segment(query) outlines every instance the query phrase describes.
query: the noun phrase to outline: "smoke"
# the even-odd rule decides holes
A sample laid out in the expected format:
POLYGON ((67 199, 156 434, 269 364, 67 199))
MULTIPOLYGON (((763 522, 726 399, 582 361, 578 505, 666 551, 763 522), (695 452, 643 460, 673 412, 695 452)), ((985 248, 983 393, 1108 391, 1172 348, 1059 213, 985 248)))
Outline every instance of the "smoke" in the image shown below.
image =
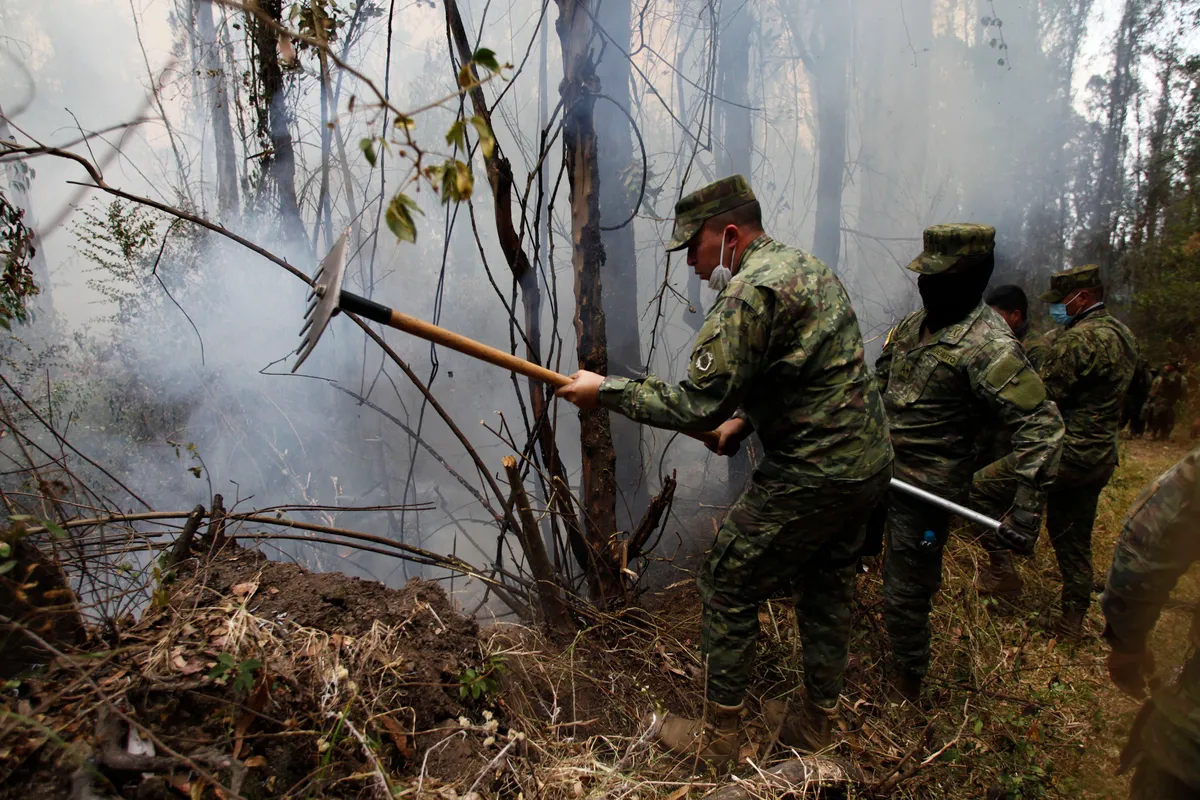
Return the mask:
MULTIPOLYGON (((777 4, 658 3, 653 12, 628 15, 630 30, 604 30, 592 48, 605 76, 629 74, 630 147, 617 149, 628 162, 601 173, 602 186, 621 182, 639 204, 629 253, 613 249, 603 280, 633 282, 637 307, 608 310, 611 339, 633 333, 642 362, 621 368, 682 378, 689 344, 711 296, 679 258, 664 254, 676 198, 734 169, 747 170, 774 238, 810 250, 821 233, 855 302, 870 354, 918 297, 904 266, 919 250, 923 227, 948 220, 985 222, 998 227, 998 283, 1062 267, 1077 219, 1071 203, 1080 164, 1070 145, 1087 126, 1078 92, 1089 3, 1045 3, 1019 8, 974 2, 785 2, 777 4), (843 66, 830 73, 831 48, 841 48, 843 66), (1068 12, 1083 8, 1082 27, 1068 12)), ((500 457, 525 446, 530 411, 527 386, 495 368, 391 331, 383 335, 468 437, 484 470, 406 376, 345 318, 336 318, 300 376, 289 374, 308 289, 277 266, 217 234, 184 232, 176 226, 156 270, 172 289, 172 301, 149 273, 158 252, 152 248, 134 260, 132 317, 111 321, 112 297, 97 293, 75 235, 44 230, 60 340, 69 344, 61 374, 79 421, 71 436, 109 460, 157 508, 186 509, 219 493, 245 507, 309 505, 311 519, 397 538, 486 564, 495 557, 495 523, 477 496, 500 508, 483 473, 499 474, 500 457), (431 502, 431 511, 353 512, 315 508, 431 502), (160 411, 133 428, 129 416, 143 406, 160 411), (120 396, 95 397, 97 374, 120 396), (427 450, 393 420, 420 434, 427 450)), ((218 168, 210 63, 217 63, 232 118, 241 213, 221 215, 221 223, 309 273, 345 225, 353 230, 347 288, 493 345, 524 354, 521 296, 498 243, 483 158, 463 155, 444 135, 468 100, 458 98, 441 7, 405 6, 389 26, 386 2, 342 8, 335 49, 387 95, 392 106, 410 110, 445 101, 414 117, 425 168, 452 157, 471 161, 475 182, 473 207, 448 205, 416 176, 413 158, 367 84, 335 71, 337 142, 323 155, 320 72, 309 52, 284 76, 303 235, 283 234, 275 194, 262 190, 259 162, 269 144, 254 134, 252 60, 238 11, 214 7, 215 41, 200 41, 192 2, 158 2, 137 8, 141 45, 129 5, 114 0, 8 1, 0 9, 9 53, 27 68, 0 77, 0 105, 26 105, 13 122, 43 142, 66 142, 86 132, 126 122, 145 106, 152 74, 177 58, 161 96, 172 136, 160 120, 141 125, 104 173, 110 184, 218 218, 218 168), (378 218, 400 188, 421 206, 417 244, 398 243, 378 218), (358 143, 383 132, 393 141, 372 167, 358 143), (317 214, 323 167, 329 188, 329 226, 317 214)), ((576 365, 569 176, 563 175, 554 122, 539 182, 539 108, 555 109, 562 69, 552 6, 520 0, 505 7, 466 8, 468 33, 517 68, 485 86, 500 147, 513 164, 515 220, 542 286, 543 357, 568 374, 576 365), (544 97, 539 95, 539 23, 548 26, 544 97), (538 230, 549 208, 548 242, 538 230)), ((641 430, 642 475, 619 477, 631 519, 639 488, 656 492, 661 476, 677 470, 681 485, 670 535, 695 528, 694 513, 719 517, 728 497, 724 463, 687 438, 641 430)), ((77 165, 40 158, 32 195, 36 219, 51 219, 76 192, 77 165)), ((288 545, 288 552, 316 564, 398 580, 405 572, 376 557, 288 545)), ((552 407, 563 459, 579 480, 578 420, 573 407, 552 407)), ((120 134, 109 134, 73 149, 106 158, 120 134)), ((623 135, 618 109, 599 102, 605 135, 623 135)), ((680 538, 698 549, 708 541, 706 523, 680 538)), ((93 192, 84 206, 101 211, 111 199, 93 192)), ((170 219, 154 215, 158 245, 170 219)))

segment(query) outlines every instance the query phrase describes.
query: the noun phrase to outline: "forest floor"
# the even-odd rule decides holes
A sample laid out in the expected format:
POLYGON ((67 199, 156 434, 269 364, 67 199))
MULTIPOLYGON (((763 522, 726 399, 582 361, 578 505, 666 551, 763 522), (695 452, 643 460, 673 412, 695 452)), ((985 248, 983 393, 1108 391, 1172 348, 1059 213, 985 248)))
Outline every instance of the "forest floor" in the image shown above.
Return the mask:
MULTIPOLYGON (((1083 643, 1061 643, 1050 630, 1060 587, 1052 553, 1044 536, 1035 556, 1020 563, 1027 590, 1015 607, 1003 608, 978 595, 973 582, 983 553, 965 537, 954 537, 946 557, 945 581, 934 612, 934 657, 924 715, 916 715, 885 703, 886 651, 877 562, 861 578, 839 742, 824 759, 803 761, 810 780, 785 788, 763 770, 797 756, 771 744, 763 702, 800 686, 799 645, 789 602, 773 601, 760 614, 763 632, 748 710, 756 734, 733 773, 704 770, 666 757, 648 742, 648 712, 697 712, 703 678, 698 652, 699 603, 689 575, 642 597, 644 608, 592 619, 571 641, 551 641, 527 628, 499 623, 482 628, 458 614, 438 584, 416 580, 399 590, 333 573, 316 574, 236 547, 182 569, 142 618, 91 651, 57 658, 43 673, 7 685, 0 701, 0 799, 135 797, 438 797, 611 798, 681 800, 724 787, 746 797, 815 794, 821 782, 828 797, 1124 797, 1128 778, 1113 773, 1137 704, 1116 691, 1106 676, 1099 610, 1094 603, 1083 643)), ((1096 577, 1103 581, 1122 516, 1142 487, 1184 455, 1191 443, 1122 442, 1123 463, 1103 496, 1095 538, 1096 577)), ((1190 616, 1173 608, 1164 613, 1151 642, 1162 669, 1181 662, 1190 616)), ((1189 574, 1172 595, 1180 601, 1200 600, 1200 580, 1189 574)))

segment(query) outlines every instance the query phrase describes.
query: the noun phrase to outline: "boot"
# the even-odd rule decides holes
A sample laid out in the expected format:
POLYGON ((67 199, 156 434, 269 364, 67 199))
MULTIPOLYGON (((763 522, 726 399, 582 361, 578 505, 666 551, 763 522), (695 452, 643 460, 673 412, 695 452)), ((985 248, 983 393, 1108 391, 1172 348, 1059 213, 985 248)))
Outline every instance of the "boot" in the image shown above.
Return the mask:
POLYGON ((805 698, 798 711, 793 711, 788 714, 779 732, 779 741, 787 746, 801 751, 810 753, 825 749, 832 743, 832 733, 836 707, 825 708, 805 698))
POLYGON ((1076 609, 1064 609, 1062 614, 1055 624, 1055 634, 1062 638, 1076 640, 1083 638, 1083 630, 1085 615, 1083 611, 1076 609))
POLYGON ((670 751, 682 756, 695 756, 714 765, 722 765, 735 760, 745 739, 745 730, 741 720, 744 704, 729 706, 707 702, 705 720, 695 720, 668 713, 662 722, 657 735, 659 743, 670 751))
POLYGON ((989 556, 989 563, 981 569, 976 585, 980 594, 998 596, 1012 603, 1021 597, 1023 587, 1023 583, 1016 569, 1011 552, 1007 551, 990 551, 989 556))
POLYGON ((893 679, 889 691, 888 699, 891 704, 902 705, 907 702, 916 708, 919 702, 922 682, 922 677, 904 671, 898 671, 893 679))

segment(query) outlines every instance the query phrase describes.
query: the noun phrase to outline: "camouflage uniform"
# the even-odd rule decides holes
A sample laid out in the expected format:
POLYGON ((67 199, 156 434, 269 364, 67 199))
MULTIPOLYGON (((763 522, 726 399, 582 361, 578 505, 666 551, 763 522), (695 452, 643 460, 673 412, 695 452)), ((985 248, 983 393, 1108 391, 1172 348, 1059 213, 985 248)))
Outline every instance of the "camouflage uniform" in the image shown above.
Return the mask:
MULTIPOLYGON (((766 455, 724 522, 698 578, 703 607, 701 648, 708 663, 708 700, 728 707, 741 702, 747 685, 758 628, 758 606, 782 590, 793 590, 804 648, 805 679, 811 701, 832 706, 840 692, 846 659, 854 588, 854 554, 863 537, 866 513, 884 495, 891 471, 892 454, 882 402, 865 361, 859 326, 848 296, 833 272, 812 256, 761 235, 743 250, 732 279, 713 305, 691 351, 687 378, 675 385, 654 376, 638 379, 606 377, 598 393, 601 405, 643 423, 676 430, 707 431, 736 412, 751 423, 762 439, 766 455)), ((741 176, 708 186, 679 202, 673 246, 686 246, 706 219, 727 210, 728 201, 753 195, 741 176)))
MULTIPOLYGON (((1046 524, 1063 579, 1062 606, 1064 617, 1082 618, 1089 607, 1092 587, 1091 540, 1099 497, 1118 463, 1118 431, 1123 398, 1133 376, 1138 356, 1138 345, 1129 329, 1109 314, 1102 303, 1095 305, 1070 321, 1057 337, 1040 373, 1049 398, 1057 404, 1066 428, 1058 475, 1047 496, 1046 524)), ((1051 277, 1051 290, 1041 296, 1046 302, 1057 302, 1077 289, 1100 287, 1099 268, 1093 265, 1058 273, 1051 277)))
POLYGON ((1165 369, 1153 380, 1149 394, 1148 411, 1153 439, 1169 439, 1176 422, 1176 409, 1180 402, 1186 402, 1187 394, 1187 381, 1175 365, 1171 365, 1173 370, 1169 371, 1165 369))
MULTIPOLYGON (((1057 464, 1062 434, 1062 420, 1004 320, 982 301, 963 319, 924 337, 925 309, 909 315, 891 332, 876 365, 896 454, 895 471, 898 478, 958 503, 966 502, 975 472, 979 431, 994 420, 1011 429, 1012 452, 980 472, 981 479, 1001 472, 1017 485, 1013 506, 1036 513, 1042 504, 1042 492, 1057 464)), ((884 577, 884 616, 900 674, 921 679, 928 669, 932 597, 940 587, 942 552, 950 530, 947 512, 899 493, 891 495, 884 577), (931 531, 936 541, 924 542, 926 531, 931 531)), ((959 256, 991 253, 995 232, 990 226, 958 224, 935 226, 925 231, 925 252, 908 268, 934 274, 952 267, 959 256), (928 264, 938 254, 943 260, 928 264)))
MULTIPOLYGON (((1164 603, 1181 575, 1200 558, 1200 451, 1195 450, 1148 486, 1131 507, 1116 545, 1107 584, 1100 601, 1107 623, 1104 636, 1114 650, 1131 654, 1142 653, 1164 603)), ((1200 656, 1194 623, 1190 654, 1177 679, 1156 689, 1131 737, 1131 745, 1142 752, 1131 790, 1131 797, 1158 800, 1200 797, 1200 656)))
POLYGON ((1150 374, 1149 361, 1144 357, 1140 357, 1135 367, 1133 378, 1127 390, 1123 404, 1119 427, 1123 428, 1128 424, 1131 436, 1141 437, 1146 429, 1146 414, 1145 410, 1153 380, 1150 374))

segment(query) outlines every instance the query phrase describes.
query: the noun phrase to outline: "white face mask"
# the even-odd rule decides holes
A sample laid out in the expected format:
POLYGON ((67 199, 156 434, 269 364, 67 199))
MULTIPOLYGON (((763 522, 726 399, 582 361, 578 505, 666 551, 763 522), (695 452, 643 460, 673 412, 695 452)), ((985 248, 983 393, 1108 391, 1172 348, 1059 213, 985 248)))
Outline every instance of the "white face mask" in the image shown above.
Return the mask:
POLYGON ((724 261, 724 239, 722 242, 720 256, 720 263, 712 272, 708 281, 709 287, 719 293, 728 285, 733 275, 730 268, 725 266, 724 261))

